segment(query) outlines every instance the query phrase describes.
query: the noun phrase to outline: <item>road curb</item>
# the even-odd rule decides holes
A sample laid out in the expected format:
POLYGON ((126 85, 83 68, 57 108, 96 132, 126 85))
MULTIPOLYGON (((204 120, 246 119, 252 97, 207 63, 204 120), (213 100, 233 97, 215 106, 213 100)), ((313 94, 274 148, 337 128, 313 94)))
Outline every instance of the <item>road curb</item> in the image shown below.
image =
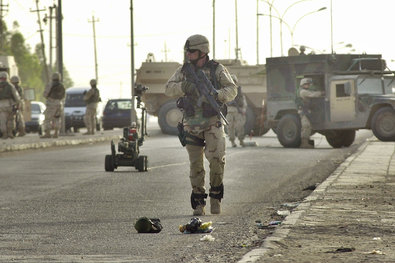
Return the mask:
POLYGON ((344 161, 338 167, 325 181, 318 185, 316 189, 308 196, 293 210, 291 214, 286 217, 279 227, 275 230, 273 234, 265 239, 262 246, 259 248, 254 249, 244 255, 242 259, 237 262, 240 263, 250 263, 257 262, 270 250, 275 249, 282 246, 279 243, 288 236, 292 226, 311 208, 312 202, 322 198, 329 187, 342 175, 344 171, 366 148, 371 141, 367 140, 352 154, 344 161))
POLYGON ((0 147, 0 153, 4 152, 23 151, 21 150, 37 149, 53 147, 73 145, 85 144, 115 140, 119 140, 122 136, 119 135, 113 136, 102 136, 91 138, 86 138, 60 139, 56 140, 52 139, 42 139, 43 141, 31 143, 13 144, 0 147))

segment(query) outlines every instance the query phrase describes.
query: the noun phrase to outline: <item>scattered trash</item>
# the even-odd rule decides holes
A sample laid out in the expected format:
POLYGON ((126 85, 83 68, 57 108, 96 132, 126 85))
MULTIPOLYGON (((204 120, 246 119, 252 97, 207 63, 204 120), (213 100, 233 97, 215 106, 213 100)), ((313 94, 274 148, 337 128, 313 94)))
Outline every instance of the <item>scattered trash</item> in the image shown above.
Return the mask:
POLYGON ((297 207, 300 203, 301 202, 294 202, 292 203, 285 203, 280 206, 288 208, 292 209, 297 207))
POLYGON ((279 225, 283 222, 279 221, 273 221, 269 222, 269 225, 279 225))
POLYGON ((381 237, 374 237, 373 240, 378 241, 382 241, 381 237))
POLYGON ((373 250, 369 252, 365 252, 364 254, 374 254, 381 255, 385 255, 385 253, 380 250, 374 250, 376 249, 373 250))
POLYGON ((159 233, 162 229, 163 228, 160 222, 160 219, 156 218, 154 218, 140 217, 136 222, 134 226, 138 233, 159 233))
POLYGON ((351 252, 355 250, 355 248, 351 247, 353 248, 349 248, 341 247, 339 248, 334 251, 328 251, 324 253, 340 253, 351 252))
POLYGON ((202 222, 201 219, 197 218, 192 218, 190 222, 188 224, 184 225, 180 225, 179 228, 180 232, 181 232, 185 234, 198 233, 211 233, 213 230, 211 221, 207 222, 202 222))
POLYGON ((211 235, 204 235, 201 239, 200 237, 200 241, 207 241, 211 242, 215 240, 215 238, 211 235))
POLYGON ((279 210, 278 209, 277 214, 281 216, 286 216, 290 215, 290 211, 286 210, 279 210))

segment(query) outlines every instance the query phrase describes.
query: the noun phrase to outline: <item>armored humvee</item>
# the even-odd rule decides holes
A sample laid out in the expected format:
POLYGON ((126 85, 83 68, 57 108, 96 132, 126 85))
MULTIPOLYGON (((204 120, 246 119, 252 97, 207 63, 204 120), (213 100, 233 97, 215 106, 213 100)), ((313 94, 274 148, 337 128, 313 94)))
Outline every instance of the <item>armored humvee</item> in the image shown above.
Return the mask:
POLYGON ((380 55, 354 54, 315 54, 284 57, 266 58, 267 92, 265 122, 265 126, 272 129, 276 132, 279 142, 285 147, 299 147, 301 143, 300 133, 301 129, 300 119, 298 113, 298 93, 300 80, 305 77, 312 78, 314 88, 324 92, 324 96, 312 99, 311 106, 311 121, 313 132, 317 132, 325 136, 329 144, 334 148, 347 147, 354 143, 356 129, 371 129, 376 137, 382 141, 395 141, 395 96, 393 92, 393 86, 395 85, 394 72, 387 69, 385 62, 380 55))
MULTIPOLYGON (((167 81, 181 64, 176 62, 156 62, 152 54, 149 54, 146 60, 137 71, 136 76, 136 82, 150 88, 143 96, 142 99, 146 106, 147 111, 150 115, 157 116, 159 125, 163 133, 176 135, 178 133, 177 126, 178 122, 182 119, 182 114, 176 106, 176 102, 177 98, 173 98, 167 97, 164 93, 165 89, 165 85, 167 81)), ((261 135, 267 131, 262 128, 261 116, 263 104, 262 103, 266 95, 266 74, 264 65, 248 65, 240 60, 229 59, 227 60, 216 60, 226 66, 231 74, 236 74, 243 91, 246 96, 248 105, 247 110, 247 119, 245 127, 246 132, 250 134, 252 130, 253 135, 261 135)))

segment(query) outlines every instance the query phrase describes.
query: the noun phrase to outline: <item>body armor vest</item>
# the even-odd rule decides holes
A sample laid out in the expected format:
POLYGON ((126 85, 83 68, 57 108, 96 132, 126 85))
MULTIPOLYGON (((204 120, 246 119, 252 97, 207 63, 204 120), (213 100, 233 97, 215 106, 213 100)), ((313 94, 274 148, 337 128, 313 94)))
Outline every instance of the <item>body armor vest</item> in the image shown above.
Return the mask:
POLYGON ((54 99, 59 99, 57 100, 63 99, 65 94, 65 90, 63 84, 59 83, 60 82, 57 82, 53 83, 48 97, 54 99))
POLYGON ((93 95, 91 96, 90 97, 86 102, 87 102, 87 104, 99 102, 100 101, 100 97, 99 90, 95 87, 91 88, 93 89, 93 95))
POLYGON ((7 82, 0 82, 0 100, 13 99, 14 99, 14 97, 12 93, 12 86, 7 82))

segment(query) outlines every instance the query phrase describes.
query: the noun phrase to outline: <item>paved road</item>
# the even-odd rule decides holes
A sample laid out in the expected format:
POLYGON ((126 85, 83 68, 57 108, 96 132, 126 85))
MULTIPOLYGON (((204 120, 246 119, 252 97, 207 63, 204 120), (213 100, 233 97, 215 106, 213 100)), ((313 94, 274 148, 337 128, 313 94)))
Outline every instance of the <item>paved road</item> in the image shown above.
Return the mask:
MULTIPOLYGON (((178 225, 187 223, 192 216, 189 201, 188 158, 175 137, 160 135, 154 132, 152 137, 148 138, 141 151, 149 156, 150 170, 146 173, 140 173, 129 167, 121 167, 113 173, 104 173, 104 155, 110 152, 109 144, 105 143, 1 154, 0 163, 2 167, 0 193, 0 261, 6 262, 12 259, 24 259, 28 262, 42 262, 54 259, 60 262, 211 262, 235 262, 250 250, 261 245, 264 238, 270 231, 257 231, 255 220, 266 222, 280 218, 276 214, 282 203, 299 201, 312 191, 302 190, 323 181, 357 146, 346 149, 331 149, 320 135, 316 137, 317 150, 285 149, 280 146, 272 133, 255 139, 260 146, 248 148, 228 148, 225 182, 225 198, 223 202, 223 213, 218 216, 209 215, 202 217, 202 221, 212 221, 215 228, 213 235, 215 242, 200 242, 201 235, 184 235, 178 232, 178 225), (162 233, 150 235, 137 234, 132 225, 138 216, 159 217, 164 227, 162 233)), ((358 133, 358 139, 363 141, 370 133, 358 133)))

